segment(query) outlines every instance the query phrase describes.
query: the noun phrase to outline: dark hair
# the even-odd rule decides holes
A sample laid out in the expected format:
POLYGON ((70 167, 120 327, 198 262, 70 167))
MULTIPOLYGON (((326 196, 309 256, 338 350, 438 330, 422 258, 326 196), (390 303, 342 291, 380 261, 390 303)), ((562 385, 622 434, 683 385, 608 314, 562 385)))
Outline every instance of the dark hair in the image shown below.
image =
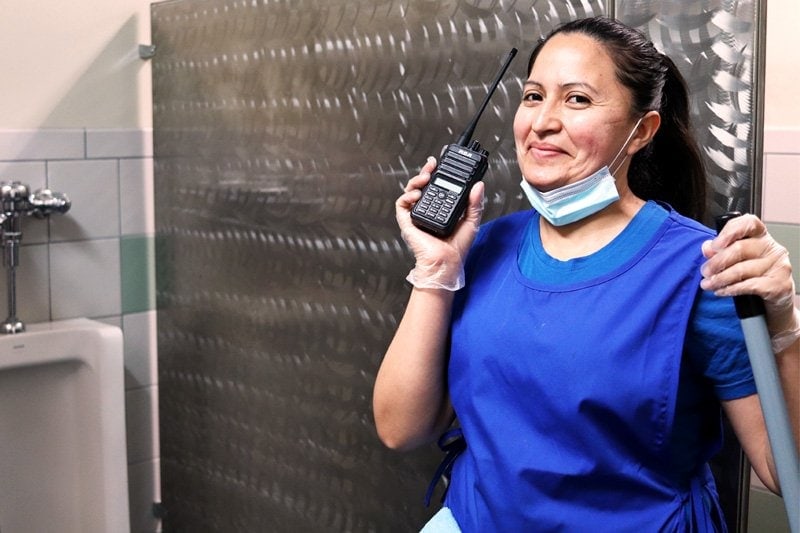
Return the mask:
POLYGON ((632 115, 637 118, 652 110, 659 111, 662 124, 650 144, 637 152, 632 159, 628 179, 631 190, 639 197, 648 200, 658 200, 668 203, 680 213, 700 221, 704 218, 706 199, 706 175, 700 150, 691 129, 687 84, 673 61, 656 50, 653 44, 639 31, 611 18, 595 17, 565 23, 554 30, 537 44, 530 57, 528 67, 529 74, 541 49, 550 38, 560 33, 582 33, 604 45, 615 64, 617 78, 632 94, 632 115))

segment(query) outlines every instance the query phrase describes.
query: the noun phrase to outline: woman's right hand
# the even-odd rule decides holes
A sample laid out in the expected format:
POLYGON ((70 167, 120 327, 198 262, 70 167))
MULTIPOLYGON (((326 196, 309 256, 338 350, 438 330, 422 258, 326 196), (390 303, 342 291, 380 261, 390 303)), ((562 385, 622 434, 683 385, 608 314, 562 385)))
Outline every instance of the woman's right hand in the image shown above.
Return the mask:
POLYGON ((463 262, 478 230, 482 213, 483 184, 479 182, 472 188, 466 213, 449 237, 439 238, 416 227, 411 221, 411 209, 421 197, 421 190, 430 180, 437 161, 431 156, 418 175, 410 179, 396 203, 396 216, 402 237, 414 255, 416 264, 407 279, 418 289, 439 289, 437 290, 412 290, 396 332, 387 350, 376 378, 373 396, 373 411, 379 438, 392 449, 407 450, 436 440, 452 422, 454 415, 448 394, 446 377, 450 319, 455 290, 464 285, 463 262))
POLYGON ((409 180, 402 195, 396 200, 396 218, 401 232, 401 236, 415 257, 415 266, 407 278, 416 288, 430 288, 454 291, 464 286, 464 275, 463 262, 479 228, 482 216, 484 186, 482 182, 476 183, 471 190, 467 209, 451 235, 443 238, 434 236, 416 227, 411 220, 411 210, 416 202, 421 198, 421 190, 430 180, 431 174, 436 167, 436 159, 430 156, 419 174, 409 180))

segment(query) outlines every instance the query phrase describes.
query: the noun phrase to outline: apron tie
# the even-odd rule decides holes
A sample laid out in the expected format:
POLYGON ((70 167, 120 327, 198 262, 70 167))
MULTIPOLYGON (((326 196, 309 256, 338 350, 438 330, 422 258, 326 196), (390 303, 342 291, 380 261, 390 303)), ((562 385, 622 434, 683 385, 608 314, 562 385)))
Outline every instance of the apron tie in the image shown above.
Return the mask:
POLYGON ((685 530, 691 533, 719 533, 727 530, 723 513, 718 501, 709 492, 708 486, 710 474, 706 466, 705 475, 701 474, 693 477, 691 481, 688 497, 684 501, 684 510, 685 530))
POLYGON ((441 495, 443 503, 453 465, 458 456, 466 449, 466 441, 464 437, 461 428, 455 428, 446 432, 439 438, 438 443, 439 448, 446 453, 444 458, 435 472, 426 492, 424 503, 426 507, 428 507, 434 491, 440 479, 444 481, 445 489, 445 494, 441 495))

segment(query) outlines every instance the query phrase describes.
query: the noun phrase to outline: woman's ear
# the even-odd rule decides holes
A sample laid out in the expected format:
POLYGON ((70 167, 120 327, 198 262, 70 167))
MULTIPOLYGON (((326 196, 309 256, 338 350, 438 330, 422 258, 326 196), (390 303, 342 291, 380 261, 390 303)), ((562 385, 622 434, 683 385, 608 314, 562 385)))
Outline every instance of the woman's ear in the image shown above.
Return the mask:
POLYGON ((629 144, 627 152, 631 156, 650 143, 660 126, 661 120, 659 112, 654 110, 646 113, 642 118, 640 123, 629 144))

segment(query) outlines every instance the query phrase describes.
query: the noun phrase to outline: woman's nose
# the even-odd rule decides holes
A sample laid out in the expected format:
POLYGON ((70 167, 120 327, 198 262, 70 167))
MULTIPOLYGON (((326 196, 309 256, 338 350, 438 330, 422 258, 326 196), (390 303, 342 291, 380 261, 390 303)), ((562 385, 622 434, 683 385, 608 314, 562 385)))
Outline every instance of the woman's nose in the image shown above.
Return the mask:
POLYGON ((549 103, 544 103, 533 110, 531 120, 531 129, 536 133, 540 135, 552 131, 560 130, 561 124, 561 119, 557 108, 553 105, 549 103))

